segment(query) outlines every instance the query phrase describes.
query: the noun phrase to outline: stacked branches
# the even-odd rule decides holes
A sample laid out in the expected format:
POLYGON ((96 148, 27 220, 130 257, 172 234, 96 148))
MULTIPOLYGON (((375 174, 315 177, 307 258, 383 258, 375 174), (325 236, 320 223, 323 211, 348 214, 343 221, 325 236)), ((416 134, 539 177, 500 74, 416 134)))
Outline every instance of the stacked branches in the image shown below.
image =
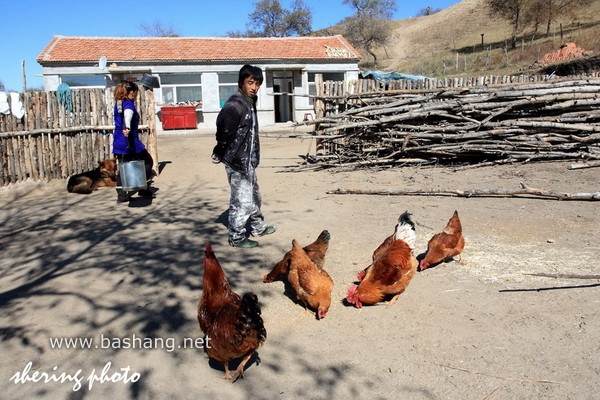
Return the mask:
POLYGON ((378 166, 391 166, 413 164, 425 165, 440 164, 469 167, 494 164, 551 160, 576 160, 587 161, 600 159, 600 79, 583 79, 578 80, 495 87, 463 88, 432 91, 393 91, 320 98, 325 104, 325 117, 312 121, 319 128, 314 134, 325 144, 326 154, 317 157, 318 163, 311 168, 378 166), (327 115, 327 109, 344 110, 327 115))

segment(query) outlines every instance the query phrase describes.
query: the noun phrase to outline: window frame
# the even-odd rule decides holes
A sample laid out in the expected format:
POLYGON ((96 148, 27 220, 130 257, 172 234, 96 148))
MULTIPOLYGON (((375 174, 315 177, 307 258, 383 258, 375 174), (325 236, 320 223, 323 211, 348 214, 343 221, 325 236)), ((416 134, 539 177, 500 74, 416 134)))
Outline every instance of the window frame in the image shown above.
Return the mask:
POLYGON ((218 86, 219 104, 219 108, 222 108, 230 96, 236 92, 238 88, 239 72, 218 72, 218 86), (223 80, 221 79, 225 77, 229 77, 232 79, 223 80), (225 90, 221 89, 227 89, 225 90))
POLYGON ((192 103, 197 102, 201 105, 203 103, 202 84, 202 74, 196 73, 171 73, 167 74, 162 74, 159 76, 161 81, 161 98, 163 103, 168 104, 192 103), (199 95, 198 99, 185 98, 184 91, 190 89, 199 95), (197 78, 196 81, 188 79, 186 78, 197 78))

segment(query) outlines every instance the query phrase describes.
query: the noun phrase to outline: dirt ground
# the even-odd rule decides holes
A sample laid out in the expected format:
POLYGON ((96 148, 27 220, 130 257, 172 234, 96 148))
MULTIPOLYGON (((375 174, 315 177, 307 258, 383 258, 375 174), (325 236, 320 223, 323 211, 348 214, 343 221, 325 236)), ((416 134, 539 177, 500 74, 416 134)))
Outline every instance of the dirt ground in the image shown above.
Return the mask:
POLYGON ((24 183, 0 189, 0 282, 1 398, 102 399, 462 399, 592 399, 600 393, 600 279, 549 278, 528 273, 600 274, 597 261, 600 232, 600 202, 480 197, 333 195, 326 192, 335 189, 517 189, 521 182, 535 188, 574 192, 598 192, 600 169, 568 170, 569 162, 497 166, 455 172, 447 168, 409 168, 344 172, 295 170, 306 153, 314 150, 309 141, 273 130, 262 135, 262 163, 258 170, 267 222, 279 228, 275 235, 260 238, 260 248, 239 250, 228 246, 225 219, 229 194, 224 169, 208 160, 214 137, 209 132, 159 135, 159 160, 165 167, 155 180, 156 198, 117 205, 115 190, 104 188, 90 195, 68 194, 65 180, 44 184, 24 183), (223 370, 189 342, 202 337, 196 318, 196 305, 201 293, 204 242, 210 241, 235 290, 258 293, 269 338, 259 351, 260 365, 253 363, 235 384, 222 380, 223 370), (418 273, 395 304, 354 309, 341 303, 359 270, 368 265, 372 252, 393 230, 397 217, 408 209, 417 223, 417 254, 424 253, 428 239, 443 228, 455 209, 460 213, 466 241, 462 264, 451 262, 418 273), (313 241, 324 228, 332 234, 325 267, 335 281, 332 308, 321 322, 293 301, 283 281, 264 284, 262 278, 290 247, 294 238, 304 245, 313 241), (52 348, 55 338, 91 338, 90 348, 52 348))

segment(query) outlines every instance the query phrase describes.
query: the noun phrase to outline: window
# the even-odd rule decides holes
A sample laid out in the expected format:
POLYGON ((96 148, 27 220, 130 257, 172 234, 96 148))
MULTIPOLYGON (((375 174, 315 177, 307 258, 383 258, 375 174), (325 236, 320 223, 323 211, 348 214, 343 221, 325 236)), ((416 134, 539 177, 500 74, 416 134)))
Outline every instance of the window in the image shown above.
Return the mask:
POLYGON ((202 95, 201 74, 160 74, 161 84, 162 101, 167 104, 188 103, 202 103, 202 95))
MULTIPOLYGON (((344 72, 322 72, 323 81, 344 81, 345 76, 344 72)), ((318 72, 309 72, 308 75, 309 95, 313 96, 316 95, 315 75, 320 73, 318 72)), ((309 97, 309 104, 312 105, 314 104, 314 97, 309 97)))
POLYGON ((238 81, 239 73, 218 73, 219 93, 219 99, 220 107, 222 108, 229 97, 237 91, 238 87, 238 81))
POLYGON ((106 77, 103 75, 61 75, 60 77, 61 83, 66 83, 70 88, 83 87, 87 88, 92 87, 101 87, 103 88, 107 86, 106 77))

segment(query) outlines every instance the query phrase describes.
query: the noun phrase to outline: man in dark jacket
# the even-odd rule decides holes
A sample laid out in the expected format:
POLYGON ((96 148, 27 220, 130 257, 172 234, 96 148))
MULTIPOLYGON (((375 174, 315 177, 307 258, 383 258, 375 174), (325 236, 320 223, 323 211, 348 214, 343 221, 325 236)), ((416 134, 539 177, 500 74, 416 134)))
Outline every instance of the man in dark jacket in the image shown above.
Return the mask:
POLYGON ((260 159, 260 148, 258 130, 258 122, 256 109, 257 93, 263 81, 262 70, 257 66, 245 65, 239 70, 238 91, 229 98, 221 110, 216 121, 217 129, 216 136, 217 144, 212 154, 213 162, 224 162, 231 191, 228 226, 229 232, 229 244, 234 247, 249 248, 258 246, 258 242, 250 239, 246 236, 246 225, 250 222, 251 236, 262 236, 274 233, 277 228, 266 225, 261 209, 261 196, 255 171, 260 159))

